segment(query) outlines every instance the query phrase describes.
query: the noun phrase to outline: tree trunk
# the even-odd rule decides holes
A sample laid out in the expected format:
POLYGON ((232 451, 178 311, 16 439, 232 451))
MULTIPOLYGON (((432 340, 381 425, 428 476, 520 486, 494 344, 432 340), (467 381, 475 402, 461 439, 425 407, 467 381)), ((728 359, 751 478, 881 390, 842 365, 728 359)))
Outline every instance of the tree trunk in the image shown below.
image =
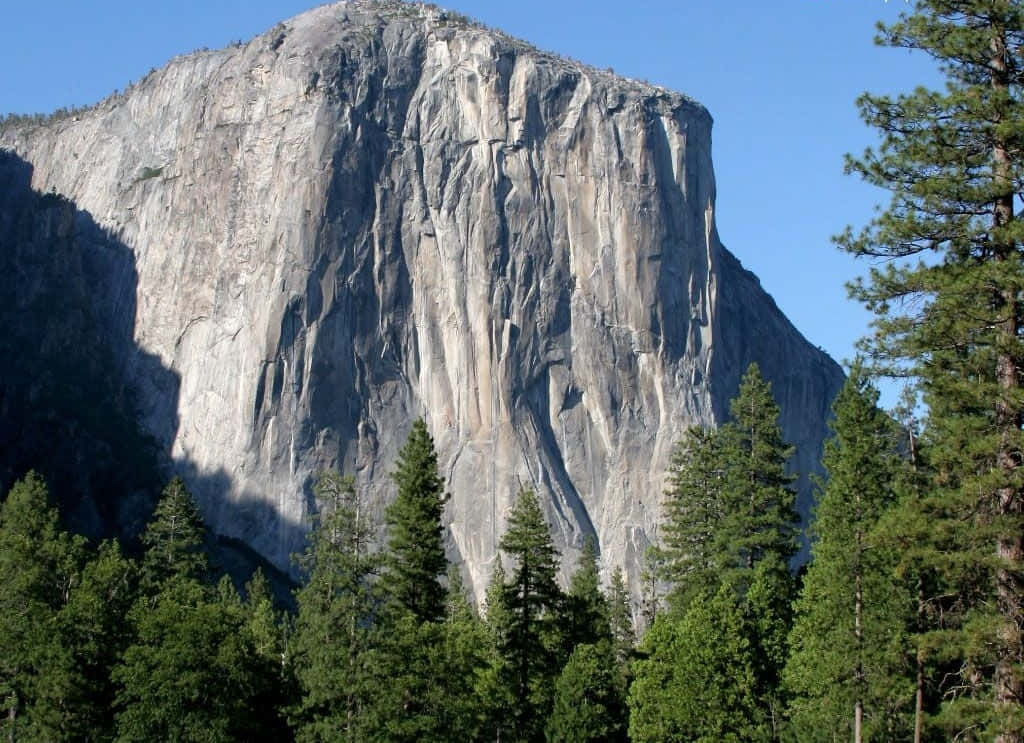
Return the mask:
MULTIPOLYGON (((920 646, 916 654, 916 688, 914 722, 914 743, 921 743, 922 738, 924 691, 924 658, 920 646)), ((919 574, 917 581, 918 605, 917 609, 918 629, 919 636, 923 631, 925 623, 925 604, 923 580, 919 574)))
MULTIPOLYGON (((997 325, 1000 344, 997 360, 997 379, 1001 394, 996 403, 996 425, 1001 437, 996 466, 1004 473, 1004 484, 996 494, 996 517, 1020 516, 1022 509, 1020 493, 1012 483, 1017 469, 1021 464, 1021 454, 1017 442, 1023 422, 1021 412, 1013 403, 1020 384, 1018 373, 1019 361, 1015 353, 1020 326, 1021 308, 1015 288, 1005 288, 997 298, 997 306, 1004 319, 997 325)), ((994 702, 997 709, 1020 705, 1024 695, 1024 684, 1015 672, 1014 665, 1021 653, 1021 601, 1020 568, 1024 558, 1024 535, 1017 529, 998 535, 995 546, 999 564, 995 576, 998 605, 1004 621, 999 633, 999 646, 993 682, 994 702)), ((1011 154, 1006 143, 998 136, 993 145, 993 183, 1002 193, 996 195, 993 207, 993 228, 999 231, 1014 220, 1011 154)), ((1009 88, 1006 36, 1005 29, 994 24, 990 63, 992 88, 1005 95, 1009 88)), ((1019 259, 1016 243, 1003 241, 996 233, 995 261, 1000 262, 1019 259)), ((996 743, 1024 743, 1020 733, 1003 732, 995 739, 996 743)), ((1002 123, 997 115, 994 123, 1002 123)))
MULTIPOLYGON (((863 649, 862 616, 863 604, 861 575, 858 567, 858 571, 855 577, 855 636, 857 645, 856 692, 856 697, 854 719, 854 743, 862 743, 863 699, 864 682, 862 656, 863 649)), ((861 538, 858 532, 857 538, 858 544, 861 538)))

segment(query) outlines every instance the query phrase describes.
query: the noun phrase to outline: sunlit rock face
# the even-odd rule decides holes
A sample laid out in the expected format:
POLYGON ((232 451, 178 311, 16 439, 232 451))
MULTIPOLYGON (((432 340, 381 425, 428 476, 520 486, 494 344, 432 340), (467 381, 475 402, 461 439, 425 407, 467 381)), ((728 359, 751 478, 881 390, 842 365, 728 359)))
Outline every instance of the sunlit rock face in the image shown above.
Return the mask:
MULTIPOLYGON (((710 114, 681 95, 555 57, 422 5, 354 1, 316 8, 243 45, 181 57, 89 111, 49 124, 6 129, 0 143, 31 165, 33 189, 65 195, 135 254, 134 343, 121 363, 136 391, 145 424, 189 478, 214 531, 243 540, 283 569, 302 546, 317 472, 329 467, 353 473, 377 516, 395 492, 388 473, 415 417, 426 418, 451 495, 445 513, 451 559, 461 562, 478 596, 487 584, 513 496, 524 485, 539 491, 568 570, 587 535, 597 535, 605 569, 622 564, 636 582, 644 549, 657 535, 668 454, 688 425, 720 423, 747 363, 757 361, 775 388, 787 437, 799 447, 794 469, 807 473, 819 458, 827 410, 842 377, 838 366, 799 335, 752 276, 721 246, 715 229, 710 114), (159 359, 178 384, 157 383, 137 355, 159 359)), ((799 504, 806 515, 811 491, 804 476, 799 504)))

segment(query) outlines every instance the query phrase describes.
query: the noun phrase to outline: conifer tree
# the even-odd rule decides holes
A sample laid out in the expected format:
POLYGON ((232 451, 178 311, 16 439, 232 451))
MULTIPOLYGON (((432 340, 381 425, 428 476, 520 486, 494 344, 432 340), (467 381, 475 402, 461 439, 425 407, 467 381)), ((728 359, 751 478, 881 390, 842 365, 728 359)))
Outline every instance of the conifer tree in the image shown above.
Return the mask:
POLYGON ((440 672, 439 730, 450 738, 452 731, 459 731, 464 740, 483 740, 484 722, 480 715, 488 708, 481 696, 480 679, 485 674, 490 658, 490 640, 487 628, 466 595, 465 587, 458 567, 453 565, 449 570, 448 593, 442 641, 436 664, 440 672))
POLYGON ((897 440, 892 421, 877 407, 878 393, 855 366, 833 405, 832 437, 826 444, 823 462, 827 475, 811 527, 814 538, 812 558, 796 608, 797 616, 791 636, 792 651, 786 670, 786 684, 793 696, 790 715, 794 733, 801 741, 831 741, 836 734, 855 741, 883 741, 905 736, 910 727, 912 684, 902 648, 912 608, 911 587, 896 580, 896 557, 878 537, 878 526, 883 514, 895 504, 897 479, 902 466, 896 446, 897 440))
POLYGON ((712 451, 725 473, 720 500, 721 515, 715 533, 716 566, 721 570, 720 579, 736 579, 748 584, 755 564, 770 555, 785 565, 796 552, 796 529, 800 519, 795 511, 795 493, 790 487, 795 478, 785 471, 793 450, 783 439, 778 421, 779 409, 773 397, 770 384, 762 377, 757 363, 752 363, 742 378, 737 394, 730 403, 730 420, 713 440, 712 451))
POLYGON ((936 477, 919 505, 932 521, 938 586, 931 605, 938 608, 935 643, 961 672, 947 679, 941 721, 949 737, 1018 743, 1024 739, 1024 646, 1024 469, 1022 369, 1024 365, 1023 225, 1017 208, 1024 168, 1024 7, 1010 0, 921 0, 896 23, 880 29, 880 44, 924 52, 937 61, 947 83, 941 92, 920 88, 897 97, 865 95, 858 101, 863 119, 883 135, 880 147, 848 160, 847 169, 893 194, 889 207, 857 234, 848 229, 837 241, 852 254, 887 259, 851 292, 876 314, 874 335, 866 345, 882 369, 919 377, 929 412, 929 434, 936 477))
POLYGON ((152 516, 140 538, 145 549, 142 565, 142 577, 143 589, 150 592, 157 590, 167 579, 174 577, 198 580, 205 580, 208 576, 208 560, 204 550, 205 528, 200 514, 193 497, 180 477, 174 477, 164 489, 152 516))
POLYGON ((289 651, 300 689, 301 698, 290 718, 299 741, 360 741, 369 738, 374 725, 369 713, 378 690, 372 659, 376 642, 374 631, 374 615, 379 602, 374 586, 380 567, 380 555, 370 551, 371 533, 352 477, 326 471, 319 479, 314 490, 320 509, 311 532, 307 549, 297 562, 309 577, 297 594, 298 611, 289 651))
POLYGON ((629 737, 635 743, 660 743, 664 741, 689 741, 709 743, 769 740, 770 734, 757 694, 754 662, 741 602, 732 587, 724 584, 713 597, 698 593, 681 617, 673 612, 660 614, 642 641, 635 667, 635 677, 629 691, 629 737))
POLYGON ((220 597, 194 579, 174 575, 152 598, 136 602, 128 616, 134 637, 112 674, 117 686, 117 741, 167 740, 205 742, 260 740, 260 730, 254 729, 251 691, 255 685, 251 661, 252 654, 243 634, 244 620, 237 594, 232 601, 225 593, 233 590, 229 582, 220 587, 220 597))
POLYGON ((578 644, 594 644, 611 639, 611 631, 608 601, 601 591, 596 542, 592 536, 585 541, 563 605, 565 618, 562 623, 566 658, 578 644))
POLYGON ((443 505, 446 499, 443 482, 438 472, 437 457, 433 442, 423 419, 417 419, 400 453, 397 468, 392 476, 398 487, 397 498, 387 510, 388 550, 383 580, 384 590, 391 600, 412 613, 420 621, 439 621, 444 617, 446 593, 439 579, 447 572, 448 563, 445 556, 441 520, 443 505))
POLYGON ((0 508, 0 611, 0 699, 4 713, 0 721, 0 732, 9 740, 61 740, 84 734, 78 724, 88 704, 85 680, 59 630, 59 613, 66 607, 78 585, 84 553, 83 539, 71 536, 60 528, 57 511, 48 504, 49 492, 42 478, 31 472, 13 486, 0 508))
POLYGON ((548 526, 535 493, 524 488, 519 494, 508 520, 508 528, 500 543, 501 548, 513 562, 515 569, 504 589, 502 602, 507 612, 508 622, 507 630, 500 639, 499 651, 504 659, 505 680, 512 699, 512 720, 515 739, 527 742, 543 740, 544 722, 551 709, 554 679, 559 669, 559 635, 556 621, 563 596, 556 582, 558 554, 553 545, 548 526))
POLYGON ((513 709, 515 700, 512 686, 507 682, 510 677, 509 662, 502 651, 507 645, 511 630, 511 616, 507 602, 506 588, 507 578, 500 555, 495 559, 495 565, 487 591, 484 604, 485 652, 485 664, 476 681, 476 696, 480 703, 478 716, 480 740, 515 740, 513 709))
POLYGON ((616 673, 614 649, 610 641, 605 639, 595 644, 577 644, 555 683, 552 713, 546 723, 546 740, 550 743, 614 743, 627 740, 626 731, 625 687, 621 676, 616 673))
POLYGON ((115 710, 116 741, 162 740, 203 741, 266 740, 265 716, 253 713, 253 707, 266 683, 251 638, 246 631, 246 616, 241 600, 227 575, 215 586, 211 586, 203 544, 205 529, 194 502, 180 478, 175 478, 166 488, 141 539, 146 548, 142 561, 142 596, 134 602, 126 617, 131 638, 110 675, 116 685, 115 710))
POLYGON ((631 660, 636 642, 636 636, 633 621, 631 596, 625 582, 621 566, 616 566, 612 576, 608 599, 609 609, 609 620, 616 663, 624 679, 629 679, 629 664, 631 660))
POLYGON ((662 576, 673 587, 667 599, 675 611, 684 612, 690 600, 699 593, 716 590, 721 574, 716 540, 723 515, 723 489, 728 468, 722 453, 723 432, 692 426, 673 451, 670 463, 669 480, 664 509, 663 567, 662 576))
POLYGON ((117 542, 103 542, 96 551, 90 553, 81 571, 80 576, 58 618, 61 641, 70 651, 72 661, 81 681, 81 698, 84 703, 76 708, 65 701, 64 705, 74 720, 75 734, 69 739, 86 740, 110 740, 114 733, 114 706, 116 688, 110 676, 131 637, 125 630, 128 614, 137 597, 138 568, 122 554, 117 542))

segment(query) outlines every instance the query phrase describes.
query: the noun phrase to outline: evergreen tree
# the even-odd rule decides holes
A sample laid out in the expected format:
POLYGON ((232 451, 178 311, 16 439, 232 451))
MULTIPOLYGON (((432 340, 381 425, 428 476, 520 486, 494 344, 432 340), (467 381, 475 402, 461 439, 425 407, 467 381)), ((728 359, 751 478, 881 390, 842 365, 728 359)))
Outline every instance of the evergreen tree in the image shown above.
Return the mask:
POLYGON ((83 733, 79 724, 83 716, 88 714, 87 688, 69 647, 63 642, 59 628, 59 614, 67 605, 79 582, 84 545, 80 538, 71 536, 59 527, 57 511, 48 504, 48 489, 42 478, 31 472, 12 487, 0 509, 0 633, 0 693, 4 714, 0 722, 0 731, 9 740, 41 741, 74 739, 83 733))
POLYGON ((711 451, 725 473, 721 496, 721 517, 715 533, 716 566, 721 570, 720 579, 738 579, 742 584, 749 583, 755 564, 770 555, 784 564, 796 553, 796 529, 800 519, 795 511, 795 493, 790 487, 794 478, 785 472, 793 450, 784 440, 778 423, 779 409, 772 395, 770 384, 762 377, 757 364, 751 364, 743 377, 737 394, 730 404, 730 421, 712 441, 711 451))
POLYGON ((383 581, 385 594, 402 607, 411 612, 420 621, 440 621, 445 615, 445 591, 439 580, 448 567, 444 549, 441 519, 445 496, 443 482, 438 474, 437 455, 423 419, 417 419, 400 453, 396 471, 392 475, 398 487, 397 498, 387 510, 386 521, 389 528, 387 561, 383 581))
POLYGON ((621 676, 617 673, 614 649, 610 641, 606 639, 596 644, 580 644, 576 646, 555 684, 553 710, 546 724, 546 739, 552 743, 614 743, 627 740, 626 731, 625 687, 621 676))
POLYGON ((813 558, 804 579, 791 638, 792 653, 785 672, 787 687, 793 695, 790 714, 794 733, 800 740, 830 742, 837 733, 854 740, 891 740, 905 736, 910 727, 910 706, 913 695, 902 648, 912 606, 910 587, 894 580, 896 555, 876 538, 879 521, 896 499, 895 485, 901 467, 893 423, 877 406, 878 393, 855 366, 833 405, 832 437, 826 444, 823 462, 828 477, 821 492, 812 526, 813 558))
POLYGON ((642 642, 635 666, 635 678, 629 690, 629 737, 635 743, 661 743, 665 741, 693 741, 697 743, 736 743, 771 739, 757 695, 754 662, 740 600, 731 586, 723 585, 712 598, 698 593, 681 617, 674 613, 660 614, 642 642))
POLYGON ((392 476, 398 486, 398 496, 387 511, 388 547, 384 557, 385 570, 381 582, 381 593, 386 605, 377 618, 379 634, 377 669, 380 675, 373 717, 379 726, 379 739, 396 742, 443 741, 450 733, 444 726, 444 670, 439 662, 443 655, 444 632, 441 623, 444 619, 446 594, 439 579, 447 568, 443 544, 441 518, 445 495, 437 467, 437 455, 424 421, 418 418, 414 423, 406 443, 400 452, 397 468, 392 476))
POLYGON ((501 651, 507 646, 511 630, 511 615, 506 600, 506 574, 499 554, 496 561, 485 599, 484 626, 486 630, 485 664, 476 682, 477 697, 480 701, 479 718, 480 741, 515 740, 513 723, 515 699, 512 688, 506 681, 510 677, 509 662, 501 651))
POLYGON ((58 618, 59 632, 63 645, 70 650, 71 661, 81 682, 81 698, 85 703, 75 708, 65 703, 65 707, 74 719, 75 734, 67 739, 86 741, 111 740, 114 734, 114 707, 116 688, 110 676, 131 637, 125 630, 129 611, 137 597, 137 566, 123 556, 117 542, 104 542, 91 554, 83 567, 79 578, 58 618))
POLYGON ((166 488, 141 539, 147 549, 142 558, 143 593, 126 615, 131 638, 110 675, 116 685, 115 710, 116 740, 124 742, 158 740, 201 741, 267 740, 268 710, 252 711, 269 682, 245 626, 247 618, 241 599, 226 575, 217 586, 210 586, 203 540, 205 530, 191 495, 177 477, 166 488))
POLYGON ((874 337, 866 344, 882 368, 919 377, 928 409, 935 479, 918 506, 933 523, 936 593, 927 600, 936 609, 935 645, 961 672, 943 682, 946 698, 940 721, 950 738, 1020 743, 1024 738, 1024 670, 1022 664, 1024 557, 1024 395, 1020 376, 1024 367, 1023 224, 1015 209, 1024 169, 1024 7, 1010 0, 919 0, 914 10, 880 32, 880 44, 922 51, 938 61, 947 83, 942 92, 921 88, 897 97, 865 95, 858 101, 864 120, 882 133, 882 146, 848 162, 847 169, 893 194, 890 206, 856 235, 849 228, 837 242, 855 255, 885 258, 884 266, 853 285, 852 292, 876 314, 874 337))
POLYGON ((629 591, 626 585, 621 566, 617 566, 613 572, 608 600, 609 608, 609 619, 616 664, 625 680, 630 678, 629 665, 632 658, 636 642, 636 636, 633 623, 632 608, 632 602, 629 591))
POLYGON ((668 599, 673 610, 683 612, 688 604, 699 592, 715 591, 722 574, 718 562, 716 536, 721 528, 725 476, 728 470, 722 451, 723 434, 719 431, 692 426, 684 438, 676 444, 670 461, 669 486, 666 492, 662 577, 673 586, 668 599))
POLYGON ((593 537, 587 537, 564 601, 564 611, 565 617, 562 623, 563 629, 565 653, 567 657, 578 644, 594 644, 611 639, 611 631, 608 601, 601 590, 597 554, 596 542, 593 537))
POLYGON ((487 628, 468 599, 459 569, 453 565, 449 570, 448 593, 443 639, 437 664, 442 676, 440 714, 440 730, 451 736, 451 731, 460 731, 460 737, 466 740, 483 740, 485 726, 480 716, 488 708, 480 694, 480 683, 487 670, 492 646, 487 628))
POLYGON ((208 742, 246 740, 261 740, 261 730, 254 728, 252 688, 256 685, 251 662, 252 652, 243 635, 244 619, 237 596, 232 599, 224 594, 232 589, 229 582, 221 586, 219 596, 195 580, 178 576, 169 579, 154 597, 136 603, 128 615, 134 638, 112 675, 119 688, 117 696, 117 740, 126 742, 162 740, 208 742))
POLYGON ((290 733, 285 715, 286 708, 295 701, 296 692, 294 679, 285 661, 286 655, 284 623, 283 616, 275 609, 269 583, 259 567, 245 586, 245 600, 241 606, 243 624, 241 629, 248 655, 246 659, 251 667, 253 687, 250 693, 251 705, 251 723, 260 740, 275 741, 290 739, 290 733))
POLYGON ((164 489, 154 512, 141 537, 141 541, 145 549, 142 565, 142 580, 144 590, 151 592, 157 590, 168 578, 175 577, 203 580, 208 577, 208 561, 204 550, 205 528, 200 514, 193 498, 180 477, 175 477, 164 489))
POLYGON ((499 639, 499 650, 504 660, 505 681, 513 701, 512 712, 514 739, 529 742, 543 740, 544 721, 550 712, 554 679, 560 667, 558 649, 559 637, 556 621, 563 596, 556 582, 557 556, 539 501, 532 490, 525 489, 520 492, 508 520, 508 528, 499 545, 513 562, 515 571, 504 589, 502 602, 507 612, 508 622, 507 630, 499 639))
POLYGON ((373 584, 380 567, 380 555, 370 551, 370 532, 352 477, 326 471, 313 489, 320 507, 305 553, 297 561, 309 578, 297 594, 298 611, 289 651, 302 696, 291 717, 298 741, 359 741, 369 738, 374 725, 369 713, 378 690, 373 658, 376 645, 374 615, 379 602, 373 584))

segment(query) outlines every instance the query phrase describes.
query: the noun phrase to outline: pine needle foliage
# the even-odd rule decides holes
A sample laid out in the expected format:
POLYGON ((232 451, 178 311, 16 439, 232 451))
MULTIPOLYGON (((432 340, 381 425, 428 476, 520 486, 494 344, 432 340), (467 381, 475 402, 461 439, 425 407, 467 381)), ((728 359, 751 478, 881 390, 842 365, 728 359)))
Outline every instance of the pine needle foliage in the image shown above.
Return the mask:
POLYGON ((855 255, 885 260, 850 289, 875 314, 874 333, 865 346, 879 370, 919 378, 927 406, 935 476, 920 507, 932 522, 939 593, 945 597, 937 630, 949 660, 961 669, 945 684, 942 716, 948 737, 1018 743, 1024 739, 1024 605, 1021 598, 1024 587, 1024 386, 1020 383, 1024 367, 1024 225, 1019 210, 1024 181, 1024 7, 1015 0, 921 0, 896 23, 880 27, 879 44, 923 52, 936 60, 947 84, 943 90, 918 89, 898 96, 863 95, 858 102, 863 120, 881 133, 881 145, 847 161, 847 169, 892 194, 889 206, 857 233, 848 228, 837 243, 855 255))

